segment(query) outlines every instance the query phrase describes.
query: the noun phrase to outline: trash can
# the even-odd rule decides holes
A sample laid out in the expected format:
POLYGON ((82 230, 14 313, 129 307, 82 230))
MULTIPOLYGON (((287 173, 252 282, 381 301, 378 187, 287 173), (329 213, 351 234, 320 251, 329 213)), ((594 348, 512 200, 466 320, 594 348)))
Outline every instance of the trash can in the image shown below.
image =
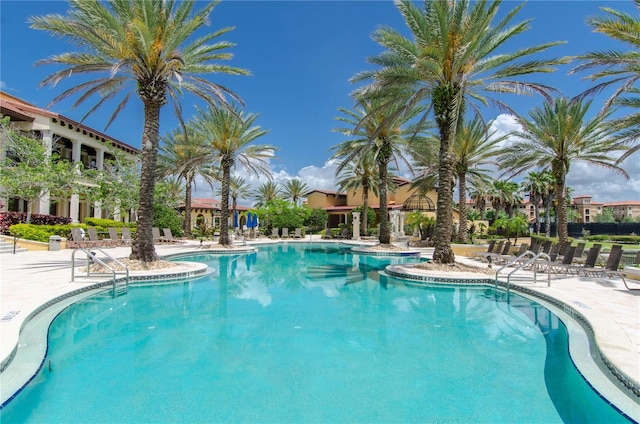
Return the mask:
POLYGON ((57 235, 53 235, 49 237, 49 251, 59 251, 61 248, 61 237, 57 235))

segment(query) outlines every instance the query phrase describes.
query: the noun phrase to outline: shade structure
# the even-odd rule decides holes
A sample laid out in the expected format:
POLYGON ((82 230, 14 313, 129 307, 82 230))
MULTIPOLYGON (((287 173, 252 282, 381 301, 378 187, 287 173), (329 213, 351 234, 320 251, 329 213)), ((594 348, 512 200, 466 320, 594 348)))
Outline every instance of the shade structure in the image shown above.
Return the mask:
POLYGON ((234 213, 234 217, 233 224, 234 228, 237 228, 239 225, 239 221, 238 223, 239 217, 238 211, 235 211, 234 213))

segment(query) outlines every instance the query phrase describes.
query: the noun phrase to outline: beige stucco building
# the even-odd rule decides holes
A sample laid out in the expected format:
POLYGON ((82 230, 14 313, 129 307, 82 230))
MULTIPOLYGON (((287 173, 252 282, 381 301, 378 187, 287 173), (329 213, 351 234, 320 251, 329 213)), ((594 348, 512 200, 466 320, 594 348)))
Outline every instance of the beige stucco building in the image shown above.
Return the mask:
MULTIPOLYGON (((395 221, 396 230, 400 232, 404 224, 404 213, 419 210, 429 216, 436 217, 437 192, 431 191, 423 195, 417 194, 415 190, 411 188, 410 180, 396 176, 393 180, 395 185, 395 190, 389 190, 387 196, 389 213, 392 225, 395 221)), ((309 208, 318 208, 326 210, 329 216, 328 227, 335 228, 348 222, 348 216, 355 208, 363 206, 364 201, 362 188, 347 192, 341 192, 325 190, 313 190, 306 194, 307 198, 307 204, 309 208)), ((369 189, 368 199, 369 205, 377 214, 380 207, 380 198, 369 189)), ((458 211, 454 208, 454 221, 459 221, 458 211)))
MULTIPOLYGON (((125 159, 138 162, 139 150, 123 142, 59 114, 35 106, 4 92, 0 92, 0 114, 9 117, 11 125, 15 130, 27 132, 40 137, 45 144, 50 155, 54 151, 58 152, 62 158, 74 162, 80 163, 86 168, 103 169, 106 160, 114 157, 114 149, 118 150, 124 154, 125 159)), ((49 214, 59 216, 70 217, 73 222, 80 222, 87 217, 105 217, 99 205, 92 205, 74 193, 68 198, 55 198, 45 193, 36 204, 32 205, 32 213, 49 214)), ((19 198, 3 199, 4 208, 0 211, 26 211, 27 207, 24 200, 19 198)), ((0 149, 0 159, 4 159, 6 155, 6 150, 3 143, 0 149)), ((128 220, 132 217, 122 217, 116 212, 116 219, 128 220)))

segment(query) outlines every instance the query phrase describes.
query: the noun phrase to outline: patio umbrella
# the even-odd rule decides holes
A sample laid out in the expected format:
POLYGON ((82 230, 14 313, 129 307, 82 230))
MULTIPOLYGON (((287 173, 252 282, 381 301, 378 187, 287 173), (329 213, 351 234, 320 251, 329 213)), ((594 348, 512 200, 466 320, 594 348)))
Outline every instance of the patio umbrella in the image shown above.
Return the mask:
POLYGON ((238 225, 238 220, 239 216, 238 211, 235 211, 234 214, 234 219, 233 224, 234 228, 236 228, 240 225, 238 225))
POLYGON ((248 212, 247 219, 247 228, 251 229, 252 228, 254 227, 253 213, 252 212, 248 212))

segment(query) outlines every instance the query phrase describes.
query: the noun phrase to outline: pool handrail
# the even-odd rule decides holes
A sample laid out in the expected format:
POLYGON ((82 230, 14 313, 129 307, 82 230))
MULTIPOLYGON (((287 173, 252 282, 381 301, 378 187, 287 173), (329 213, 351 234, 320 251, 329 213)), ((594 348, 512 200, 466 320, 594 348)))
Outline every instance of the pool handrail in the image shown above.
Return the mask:
POLYGON ((125 282, 125 291, 128 291, 129 281, 129 270, 127 266, 110 255, 102 249, 98 247, 93 247, 89 249, 82 247, 77 247, 72 251, 71 266, 71 282, 75 282, 75 255, 78 250, 82 251, 87 254, 87 272, 86 277, 90 277, 91 271, 90 266, 94 261, 111 271, 113 278, 113 289, 112 294, 113 298, 117 297, 117 283, 116 270, 96 256, 95 251, 99 251, 122 267, 126 275, 125 282))
MULTIPOLYGON (((499 273, 505 268, 523 259, 527 256, 534 255, 528 260, 521 263, 512 270, 507 276, 507 294, 509 294, 510 288, 510 279, 512 274, 535 262, 541 258, 547 260, 547 286, 550 287, 551 283, 550 267, 551 259, 549 255, 543 252, 537 253, 529 250, 509 261, 498 270, 496 271, 495 278, 495 287, 497 288, 499 273)), ((534 280, 535 285, 537 278, 537 266, 533 266, 534 280)))

